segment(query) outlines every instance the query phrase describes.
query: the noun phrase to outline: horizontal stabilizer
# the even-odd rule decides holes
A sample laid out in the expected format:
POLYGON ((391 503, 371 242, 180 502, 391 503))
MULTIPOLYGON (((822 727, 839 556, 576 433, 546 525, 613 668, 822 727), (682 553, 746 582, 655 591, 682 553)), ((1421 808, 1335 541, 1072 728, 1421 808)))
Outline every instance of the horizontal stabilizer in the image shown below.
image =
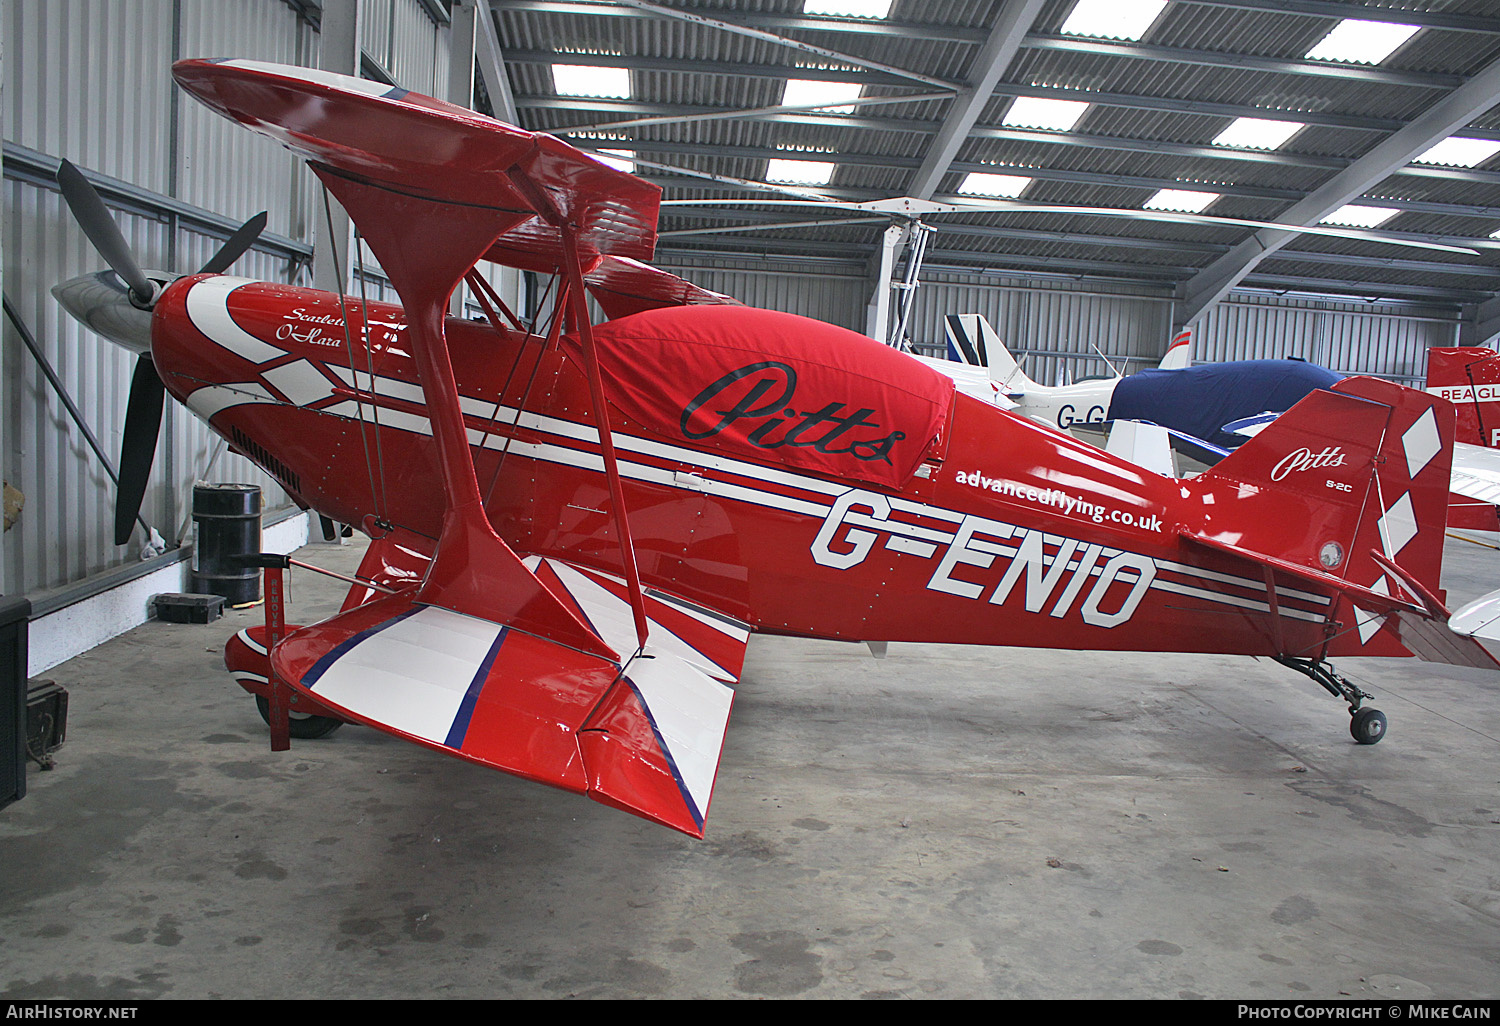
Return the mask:
POLYGON ((1451 490, 1467 498, 1500 506, 1500 450, 1460 442, 1454 444, 1451 490))
POLYGON ((1493 670, 1500 668, 1500 664, 1474 637, 1455 631, 1451 620, 1445 622, 1401 609, 1395 614, 1396 632, 1402 643, 1416 656, 1428 661, 1493 670))

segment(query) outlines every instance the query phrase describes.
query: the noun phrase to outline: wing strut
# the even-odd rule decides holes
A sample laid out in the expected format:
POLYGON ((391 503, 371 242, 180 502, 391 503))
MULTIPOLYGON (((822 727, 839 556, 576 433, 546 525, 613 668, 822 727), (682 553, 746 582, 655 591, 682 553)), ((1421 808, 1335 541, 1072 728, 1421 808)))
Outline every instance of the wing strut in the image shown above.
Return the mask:
POLYGON ((447 504, 439 544, 416 600, 509 625, 602 658, 617 660, 617 656, 578 615, 525 567, 514 551, 498 536, 485 513, 444 330, 447 302, 458 282, 503 231, 530 214, 465 206, 403 193, 349 176, 329 166, 312 162, 313 170, 352 215, 401 298, 409 324, 409 337, 431 426, 447 504))
POLYGON ((584 280, 573 229, 564 225, 562 232, 568 278, 568 299, 585 356, 589 385, 611 497, 612 511, 619 539, 639 647, 644 649, 648 633, 648 620, 624 498, 622 481, 616 460, 600 368, 587 305, 584 280))

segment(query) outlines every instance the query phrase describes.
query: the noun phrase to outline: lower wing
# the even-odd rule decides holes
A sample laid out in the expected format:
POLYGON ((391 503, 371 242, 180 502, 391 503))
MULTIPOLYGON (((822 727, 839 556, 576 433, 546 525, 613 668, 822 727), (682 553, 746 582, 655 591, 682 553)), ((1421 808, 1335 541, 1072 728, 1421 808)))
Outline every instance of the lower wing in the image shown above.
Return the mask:
POLYGON ((631 609, 622 580, 558 561, 532 558, 526 564, 608 642, 627 639, 616 651, 634 652, 617 663, 457 610, 415 602, 410 593, 386 594, 287 636, 270 655, 279 678, 342 717, 504 772, 568 790, 700 838, 703 834, 727 722, 749 632, 740 622, 655 593, 646 598, 651 631, 645 648, 635 651, 631 609))

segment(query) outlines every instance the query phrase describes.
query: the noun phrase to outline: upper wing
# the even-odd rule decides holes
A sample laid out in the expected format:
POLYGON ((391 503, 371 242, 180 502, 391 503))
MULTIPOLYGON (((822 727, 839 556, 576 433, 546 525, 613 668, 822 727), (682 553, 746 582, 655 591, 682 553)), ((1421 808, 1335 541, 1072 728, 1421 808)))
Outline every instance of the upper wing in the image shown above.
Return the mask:
POLYGON ((732 297, 707 290, 673 274, 629 258, 605 255, 584 276, 591 295, 598 301, 607 318, 613 319, 645 310, 671 306, 707 305, 744 305, 732 297))
POLYGON ((543 214, 556 212, 577 226, 579 251, 585 266, 604 253, 647 261, 654 251, 660 187, 611 167, 553 137, 512 127, 462 107, 384 84, 310 69, 248 60, 189 60, 174 64, 174 79, 205 105, 341 172, 429 199, 510 212, 510 223, 485 255, 488 259, 529 270, 553 270, 564 262, 560 231, 543 214))

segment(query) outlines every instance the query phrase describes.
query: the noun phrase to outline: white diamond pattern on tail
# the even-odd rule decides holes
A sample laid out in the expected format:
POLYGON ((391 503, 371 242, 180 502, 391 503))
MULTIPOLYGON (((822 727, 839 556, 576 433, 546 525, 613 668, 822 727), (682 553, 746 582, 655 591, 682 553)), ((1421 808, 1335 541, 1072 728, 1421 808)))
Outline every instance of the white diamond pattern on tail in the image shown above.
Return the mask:
POLYGON ((1402 443, 1407 463, 1410 479, 1414 479, 1441 450, 1441 438, 1436 424, 1434 410, 1430 407, 1402 434, 1402 443))
MULTIPOLYGON (((1371 613, 1356 606, 1353 606, 1358 633, 1362 644, 1367 644, 1385 622, 1385 617, 1371 613)), ((1371 591, 1384 595, 1389 595, 1390 591, 1386 576, 1382 575, 1371 587, 1371 591)))
POLYGON ((1384 544, 1387 557, 1394 560, 1399 553, 1418 533, 1418 525, 1416 521, 1409 493, 1403 493, 1380 518, 1379 525, 1380 535, 1384 544))

